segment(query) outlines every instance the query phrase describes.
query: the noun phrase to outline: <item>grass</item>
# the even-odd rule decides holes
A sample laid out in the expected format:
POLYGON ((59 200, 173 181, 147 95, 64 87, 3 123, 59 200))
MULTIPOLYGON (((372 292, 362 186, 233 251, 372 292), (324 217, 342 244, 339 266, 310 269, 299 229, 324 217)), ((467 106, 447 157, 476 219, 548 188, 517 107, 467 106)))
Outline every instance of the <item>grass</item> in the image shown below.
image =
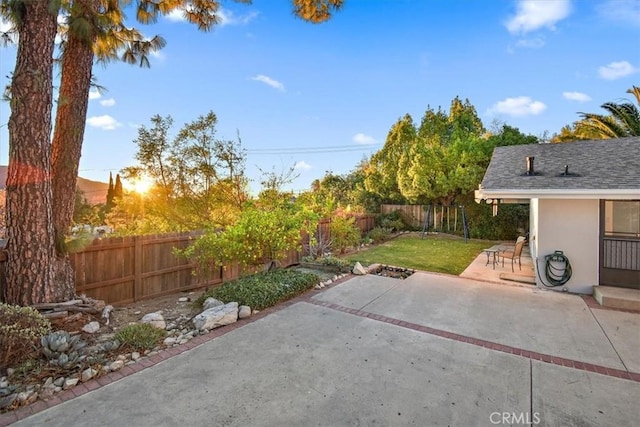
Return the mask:
POLYGON ((368 249, 347 255, 346 259, 352 262, 358 261, 365 266, 376 263, 427 271, 445 273, 456 275, 461 274, 472 261, 486 248, 492 246, 495 242, 483 240, 470 240, 466 242, 462 238, 445 235, 429 235, 422 239, 421 234, 415 235, 404 235, 368 249))

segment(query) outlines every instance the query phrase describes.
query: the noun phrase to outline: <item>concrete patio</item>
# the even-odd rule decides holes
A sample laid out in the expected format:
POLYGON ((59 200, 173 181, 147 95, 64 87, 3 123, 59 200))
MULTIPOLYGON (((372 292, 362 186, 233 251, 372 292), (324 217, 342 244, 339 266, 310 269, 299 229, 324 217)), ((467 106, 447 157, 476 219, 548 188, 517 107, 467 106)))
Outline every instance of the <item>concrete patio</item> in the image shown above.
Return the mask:
POLYGON ((588 307, 580 296, 540 290, 533 287, 505 286, 444 275, 419 272, 404 280, 367 275, 354 277, 327 290, 310 292, 290 303, 262 313, 256 318, 201 337, 199 341, 169 350, 115 382, 113 377, 87 383, 48 408, 27 409, 0 417, 0 425, 20 419, 19 426, 174 425, 481 425, 508 424, 521 425, 538 420, 540 425, 634 425, 640 417, 640 315, 588 307))

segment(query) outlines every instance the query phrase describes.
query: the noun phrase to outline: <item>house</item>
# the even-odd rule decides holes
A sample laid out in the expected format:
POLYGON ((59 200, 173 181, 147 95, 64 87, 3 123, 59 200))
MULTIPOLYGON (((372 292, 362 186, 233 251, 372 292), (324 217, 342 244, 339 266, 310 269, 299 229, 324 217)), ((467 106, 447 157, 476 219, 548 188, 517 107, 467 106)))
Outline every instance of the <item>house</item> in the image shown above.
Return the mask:
POLYGON ((530 207, 529 244, 536 271, 536 281, 538 288, 558 284, 553 289, 589 294, 594 291, 594 286, 603 285, 626 288, 640 289, 640 137, 616 139, 579 141, 557 144, 537 144, 497 147, 475 197, 499 208, 501 203, 528 203, 530 207), (549 257, 560 250, 570 264, 570 279, 563 284, 567 277, 565 259, 549 257), (546 272, 551 267, 551 281, 546 272))

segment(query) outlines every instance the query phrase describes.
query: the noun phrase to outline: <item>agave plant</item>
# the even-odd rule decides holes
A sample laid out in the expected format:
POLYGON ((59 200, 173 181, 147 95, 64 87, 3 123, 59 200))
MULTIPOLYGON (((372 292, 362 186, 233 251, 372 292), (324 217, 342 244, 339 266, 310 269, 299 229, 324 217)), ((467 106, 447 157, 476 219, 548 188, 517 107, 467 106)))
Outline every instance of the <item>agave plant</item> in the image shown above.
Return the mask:
POLYGON ((81 362, 86 357, 81 350, 86 346, 86 342, 80 339, 79 335, 72 336, 66 331, 56 331, 41 338, 42 352, 49 361, 50 364, 64 368, 69 368, 74 366, 81 362))

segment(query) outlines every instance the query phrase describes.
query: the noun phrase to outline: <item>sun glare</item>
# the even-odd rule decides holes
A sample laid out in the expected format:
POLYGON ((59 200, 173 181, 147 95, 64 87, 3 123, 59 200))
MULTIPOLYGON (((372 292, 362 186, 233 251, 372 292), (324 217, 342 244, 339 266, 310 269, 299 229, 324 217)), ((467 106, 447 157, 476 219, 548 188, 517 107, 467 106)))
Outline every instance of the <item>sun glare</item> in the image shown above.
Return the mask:
POLYGON ((145 194, 149 191, 153 184, 152 180, 147 177, 141 177, 143 178, 136 179, 133 183, 133 190, 138 193, 141 194, 145 194))

